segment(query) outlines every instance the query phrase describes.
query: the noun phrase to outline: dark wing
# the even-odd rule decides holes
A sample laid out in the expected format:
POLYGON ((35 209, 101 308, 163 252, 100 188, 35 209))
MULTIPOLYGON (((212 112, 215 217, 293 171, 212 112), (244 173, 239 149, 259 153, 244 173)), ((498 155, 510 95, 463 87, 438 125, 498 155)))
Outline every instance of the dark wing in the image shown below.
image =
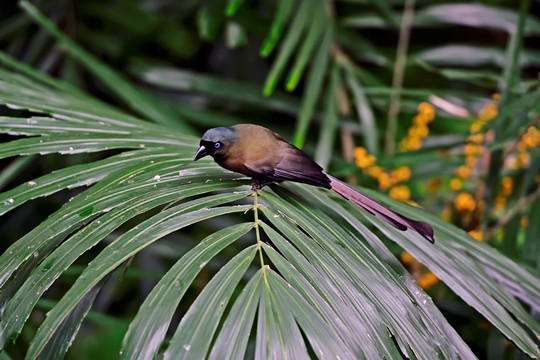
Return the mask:
POLYGON ((259 174, 262 179, 274 181, 293 181, 328 188, 330 188, 330 179, 324 174, 323 169, 301 150, 288 143, 283 142, 282 150, 279 159, 270 165, 267 161, 263 164, 244 164, 251 172, 259 174))

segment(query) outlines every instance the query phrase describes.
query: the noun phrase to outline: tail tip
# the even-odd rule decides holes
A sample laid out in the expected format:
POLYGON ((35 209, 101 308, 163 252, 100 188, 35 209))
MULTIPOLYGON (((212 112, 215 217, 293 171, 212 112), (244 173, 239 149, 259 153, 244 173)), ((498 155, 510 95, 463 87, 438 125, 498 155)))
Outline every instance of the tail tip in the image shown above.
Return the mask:
POLYGON ((435 242, 434 236, 434 232, 432 227, 426 223, 423 223, 424 227, 423 231, 419 232, 421 235, 431 243, 434 244, 435 242))
POLYGON ((431 243, 434 244, 435 242, 434 235, 434 231, 432 227, 428 224, 426 222, 418 221, 414 221, 414 230, 415 230, 422 236, 431 243))

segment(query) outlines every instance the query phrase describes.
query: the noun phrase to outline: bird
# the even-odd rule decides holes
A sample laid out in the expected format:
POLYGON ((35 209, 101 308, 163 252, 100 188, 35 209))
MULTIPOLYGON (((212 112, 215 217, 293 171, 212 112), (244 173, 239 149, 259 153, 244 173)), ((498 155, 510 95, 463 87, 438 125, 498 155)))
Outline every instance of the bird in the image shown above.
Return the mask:
POLYGON ((434 244, 434 232, 431 226, 425 222, 411 219, 390 209, 349 185, 328 174, 313 160, 301 150, 290 143, 278 134, 262 126, 251 124, 239 124, 229 127, 218 127, 207 130, 203 135, 200 141, 200 146, 195 155, 194 162, 208 155, 212 157, 217 164, 228 170, 246 175, 252 178, 254 182, 252 190, 258 190, 266 186, 277 182, 288 181, 296 182, 329 189, 369 213, 378 217, 400 231, 414 230, 430 242, 434 244))

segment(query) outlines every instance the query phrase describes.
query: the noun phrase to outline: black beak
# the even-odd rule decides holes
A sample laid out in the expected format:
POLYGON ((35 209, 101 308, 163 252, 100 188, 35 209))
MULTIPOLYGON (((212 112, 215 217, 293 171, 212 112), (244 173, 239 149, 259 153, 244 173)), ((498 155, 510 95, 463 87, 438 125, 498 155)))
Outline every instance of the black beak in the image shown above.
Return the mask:
POLYGON ((194 161, 196 161, 205 156, 208 155, 208 151, 202 144, 196 153, 194 159, 194 161))

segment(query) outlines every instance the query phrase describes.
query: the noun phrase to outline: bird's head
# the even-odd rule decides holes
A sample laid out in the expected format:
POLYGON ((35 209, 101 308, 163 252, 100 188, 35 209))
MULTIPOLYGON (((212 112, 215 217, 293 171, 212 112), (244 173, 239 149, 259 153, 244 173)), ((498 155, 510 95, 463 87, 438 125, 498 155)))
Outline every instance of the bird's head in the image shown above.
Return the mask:
POLYGON ((205 156, 210 155, 213 157, 223 157, 227 152, 231 145, 234 141, 236 137, 236 133, 233 128, 225 127, 220 127, 207 130, 202 137, 200 141, 200 146, 195 156, 194 161, 196 161, 205 156))

